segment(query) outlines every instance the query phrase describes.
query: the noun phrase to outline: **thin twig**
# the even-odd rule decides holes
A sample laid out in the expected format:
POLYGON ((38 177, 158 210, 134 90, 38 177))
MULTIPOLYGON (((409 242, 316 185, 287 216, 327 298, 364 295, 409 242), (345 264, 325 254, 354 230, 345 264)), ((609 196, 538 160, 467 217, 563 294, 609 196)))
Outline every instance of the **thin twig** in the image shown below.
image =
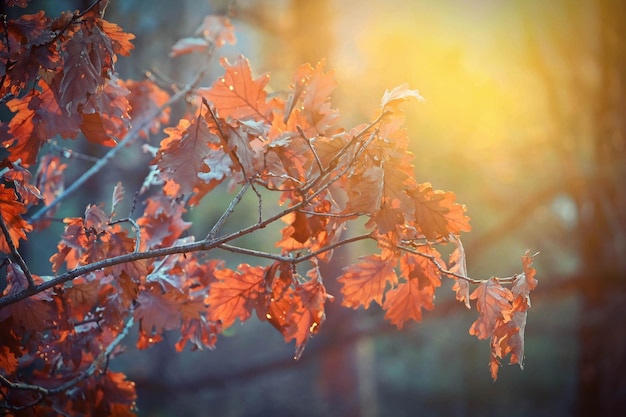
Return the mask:
POLYGON ((5 239, 13 257, 20 267, 25 275, 28 282, 28 289, 34 289, 35 285, 33 278, 29 269, 21 255, 17 249, 13 241, 9 231, 5 222, 2 216, 0 214, 0 227, 2 230, 5 239))
POLYGON ((237 194, 233 199, 226 210, 222 214, 218 220, 214 225, 206 237, 205 240, 209 241, 214 239, 227 219, 234 211, 236 207, 239 203, 250 186, 250 182, 245 182, 242 187, 237 194))
POLYGON ((308 146, 312 153, 320 171, 320 172, 324 172, 324 168, 318 155, 316 151, 312 145, 309 138, 306 137, 305 133, 302 128, 301 128, 298 124, 297 129, 300 135, 308 146))

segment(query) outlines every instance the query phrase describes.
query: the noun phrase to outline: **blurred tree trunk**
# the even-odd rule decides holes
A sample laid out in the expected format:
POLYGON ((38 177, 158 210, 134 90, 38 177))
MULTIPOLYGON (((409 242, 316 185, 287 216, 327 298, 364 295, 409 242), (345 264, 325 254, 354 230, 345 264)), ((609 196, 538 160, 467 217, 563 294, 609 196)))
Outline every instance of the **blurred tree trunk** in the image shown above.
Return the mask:
POLYGON ((584 281, 582 285, 582 315, 579 332, 580 347, 579 368, 580 376, 578 390, 580 416, 619 415, 626 410, 626 304, 626 121, 626 43, 623 26, 626 21, 626 4, 620 0, 599 0, 597 9, 598 29, 597 61, 599 73, 599 84, 594 97, 590 97, 592 105, 591 148, 591 166, 592 172, 584 189, 586 193, 579 193, 577 201, 579 216, 578 228, 580 239, 584 281))
POLYGON ((578 289, 581 305, 578 334, 579 344, 577 408, 579 417, 621 415, 626 408, 626 169, 626 43, 623 26, 626 21, 626 3, 620 0, 596 0, 595 2, 561 3, 561 27, 556 29, 529 24, 529 63, 543 83, 551 119, 560 137, 551 138, 556 145, 554 166, 546 168, 548 172, 560 172, 560 188, 572 198, 577 210, 577 221, 573 233, 577 239, 582 279, 578 289))

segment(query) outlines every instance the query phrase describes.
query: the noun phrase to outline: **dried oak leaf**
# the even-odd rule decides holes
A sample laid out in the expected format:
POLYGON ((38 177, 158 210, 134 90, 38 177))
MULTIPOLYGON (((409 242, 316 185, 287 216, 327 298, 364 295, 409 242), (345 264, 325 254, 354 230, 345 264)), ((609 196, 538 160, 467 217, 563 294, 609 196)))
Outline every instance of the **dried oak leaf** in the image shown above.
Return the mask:
POLYGON ((344 273, 337 279, 342 285, 341 291, 343 295, 342 305, 351 308, 358 308, 360 305, 367 309, 373 300, 382 306, 383 295, 388 284, 395 286, 398 282, 398 278, 394 269, 394 263, 382 260, 380 255, 373 254, 360 258, 360 262, 344 268, 344 273))
MULTIPOLYGON (((48 328, 57 319, 56 308, 52 297, 47 292, 40 292, 29 297, 0 309, 0 322, 12 318, 14 330, 21 329, 23 331, 42 331, 48 328)), ((7 273, 6 277, 7 285, 1 296, 6 296, 19 293, 28 287, 28 282, 26 277, 20 266, 15 264, 11 264, 7 266, 7 273)), ((36 285, 44 282, 41 278, 37 276, 33 276, 36 285)))
POLYGON ((220 139, 210 131, 209 126, 204 118, 198 117, 191 120, 181 119, 178 126, 164 129, 168 136, 161 141, 160 147, 156 156, 152 163, 157 165, 162 177, 165 181, 164 190, 167 196, 177 197, 183 194, 191 194, 202 180, 198 175, 203 170, 205 158, 219 146, 220 139))
POLYGON ((140 132, 141 137, 147 137, 148 133, 156 134, 162 125, 169 122, 171 109, 167 106, 156 118, 154 115, 159 109, 167 103, 170 97, 169 94, 153 82, 149 80, 136 81, 132 80, 128 80, 124 81, 120 80, 119 83, 129 90, 128 100, 130 107, 129 114, 134 126, 148 121, 145 129, 140 132))
POLYGON ((382 108, 392 109, 396 107, 400 103, 408 100, 414 98, 420 100, 424 100, 417 90, 411 90, 407 83, 395 87, 391 90, 386 90, 382 98, 381 105, 382 108))
POLYGON ((389 290, 386 294, 383 309, 387 311, 384 318, 401 329, 406 321, 412 319, 416 321, 421 321, 422 317, 422 309, 432 310, 434 307, 434 290, 432 286, 427 286, 420 288, 419 280, 415 279, 411 279, 406 282, 402 282, 395 288, 389 290))
MULTIPOLYGON (((6 188, 4 184, 0 184, 0 215, 8 230, 11 240, 16 248, 18 248, 20 239, 26 240, 26 233, 32 231, 32 226, 20 216, 26 212, 26 208, 22 202, 18 201, 18 197, 13 189, 6 188)), ((11 250, 5 237, 4 234, 0 234, 0 252, 10 253, 11 250)))
POLYGON ((56 99, 49 86, 40 79, 37 89, 33 89, 23 97, 13 99, 7 102, 7 106, 11 111, 16 113, 9 123, 9 134, 13 137, 13 141, 8 144, 7 148, 10 152, 9 160, 14 162, 21 159, 23 165, 27 167, 35 163, 40 148, 44 141, 53 137, 58 134, 65 138, 75 138, 78 132, 81 120, 80 115, 76 114, 67 115, 58 105, 56 99))
POLYGON ((222 58, 220 62, 225 69, 225 74, 216 80, 212 87, 205 89, 199 89, 199 94, 213 104, 219 117, 223 119, 229 118, 243 120, 248 119, 270 121, 274 106, 266 101, 267 95, 265 88, 270 78, 269 74, 263 74, 256 81, 252 78, 250 66, 248 60, 240 55, 232 65, 226 58, 222 58))
MULTIPOLYGON (((461 240, 457 237, 453 237, 453 242, 456 246, 456 247, 449 257, 449 271, 464 277, 467 277, 467 272, 465 252, 461 240)), ((469 309, 471 309, 470 301, 469 284, 467 280, 452 276, 455 280, 452 290, 456 292, 456 299, 461 302, 469 309)))
POLYGON ((213 273, 218 280, 210 286, 209 293, 205 300, 208 305, 207 316, 210 321, 221 322, 224 329, 232 325, 237 318, 242 322, 248 319, 253 311, 262 300, 262 295, 264 291, 264 268, 257 266, 251 266, 247 264, 241 264, 236 271, 229 269, 218 269, 213 273))
MULTIPOLYGON (((400 259, 400 270, 402 278, 406 281, 386 293, 383 308, 386 312, 385 318, 401 329, 405 322, 411 319, 421 322, 422 316, 422 309, 430 310, 434 308, 435 289, 441 285, 440 274, 438 269, 433 260, 427 257, 411 253, 404 253, 400 259)), ((441 264, 443 263, 437 251, 428 247, 419 247, 418 251, 433 257, 441 264)))
POLYGON ((156 196, 148 199, 143 216, 137 219, 137 223, 140 227, 141 231, 141 250, 152 249, 171 246, 182 234, 186 230, 191 226, 191 223, 183 220, 182 216, 186 211, 183 204, 179 201, 173 198, 165 196, 156 196))
POLYGON ((446 238, 451 234, 460 234, 460 232, 467 232, 471 230, 469 223, 469 217, 465 215, 465 206, 455 203, 455 194, 451 192, 444 192, 440 190, 433 190, 430 183, 423 183, 408 193, 413 197, 415 211, 414 212, 415 221, 417 226, 427 239, 431 240, 435 240, 439 238, 446 238))
POLYGON ((499 321, 508 322, 511 318, 511 304, 513 300, 513 293, 507 288, 502 286, 499 282, 498 278, 494 277, 482 282, 470 295, 470 299, 476 300, 476 307, 481 316, 473 323, 469 331, 471 335, 475 335, 480 339, 487 339, 491 337, 499 321))

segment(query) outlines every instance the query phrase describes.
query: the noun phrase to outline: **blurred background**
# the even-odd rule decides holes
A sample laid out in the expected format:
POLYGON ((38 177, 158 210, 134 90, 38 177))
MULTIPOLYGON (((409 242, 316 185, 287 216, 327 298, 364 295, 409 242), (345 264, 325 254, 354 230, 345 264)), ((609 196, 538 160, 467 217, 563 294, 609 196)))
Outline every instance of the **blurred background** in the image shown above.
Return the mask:
MULTIPOLYGON (((488 375, 489 345, 469 335, 468 330, 477 313, 454 301, 450 282, 439 288, 436 309, 400 332, 385 323, 380 308, 355 311, 340 308, 340 299, 328 307, 326 323, 296 363, 292 349, 272 327, 252 319, 221 337, 214 351, 174 353, 175 334, 146 352, 130 349, 111 364, 137 383, 139 416, 604 416, 621 415, 626 408, 626 71, 626 3, 620 0, 571 1, 421 0, 237 0, 232 18, 238 42, 219 51, 229 58, 241 53, 249 58, 256 75, 270 71, 272 89, 285 91, 298 64, 325 59, 340 83, 332 99, 347 127, 372 118, 384 91, 406 82, 419 91, 426 101, 404 105, 417 180, 457 194, 458 201, 467 205, 474 231, 463 236, 470 277, 508 276, 521 271, 520 257, 526 249, 540 253, 535 260, 539 285, 533 296, 526 329, 525 370, 504 364, 495 384, 488 375)), ((191 35, 207 13, 223 13, 230 2, 186 0, 168 2, 112 0, 106 18, 136 35, 134 55, 117 63, 121 78, 140 79, 146 69, 184 83, 198 70, 193 57, 169 58, 170 47, 177 39, 191 35)), ((132 175, 133 155, 108 171, 107 175, 142 180, 144 172, 132 175)), ((62 9, 85 8, 90 2, 65 1, 53 6, 62 9)), ((340 273, 341 259, 327 270, 325 282, 340 273)), ((200 219, 210 207, 199 207, 190 216, 200 219)), ((221 73, 217 63, 206 85, 221 73)), ((105 189, 100 200, 108 201, 112 189, 105 189)))

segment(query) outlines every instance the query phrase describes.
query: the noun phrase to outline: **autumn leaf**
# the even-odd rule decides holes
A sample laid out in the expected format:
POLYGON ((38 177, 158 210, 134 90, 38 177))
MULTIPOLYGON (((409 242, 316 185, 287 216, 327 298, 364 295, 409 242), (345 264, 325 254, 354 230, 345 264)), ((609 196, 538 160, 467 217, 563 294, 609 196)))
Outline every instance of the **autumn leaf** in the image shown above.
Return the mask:
POLYGON ((402 328, 405 322, 411 319, 419 322, 422 318, 422 309, 431 310, 434 308, 434 288, 431 286, 425 286, 421 289, 419 279, 411 279, 401 283, 395 288, 389 290, 385 296, 385 301, 382 307, 386 311, 385 318, 400 329, 402 328))
POLYGON ((393 267, 393 264, 382 260, 380 255, 374 254, 360 258, 360 262, 344 268, 344 273, 337 279, 342 285, 341 291, 343 295, 342 305, 355 309, 361 306, 367 309, 373 300, 382 306, 383 295, 388 283, 393 287, 398 283, 398 279, 393 267))
POLYGON ((164 109, 156 118, 151 116, 166 103, 170 98, 168 93, 150 80, 135 81, 133 80, 117 81, 130 92, 127 97, 130 108, 128 112, 131 120, 134 125, 147 122, 147 127, 140 132, 141 137, 147 137, 149 132, 155 135, 159 130, 161 125, 169 123, 171 109, 169 107, 164 109), (147 121, 148 116, 153 118, 147 121))
POLYGON ((125 32, 121 27, 104 19, 100 18, 95 21, 102 32, 104 38, 108 38, 108 44, 110 41, 111 47, 111 53, 118 54, 125 56, 129 56, 131 50, 135 47, 130 41, 136 37, 133 34, 125 32))
MULTIPOLYGON (((17 195, 13 189, 6 188, 4 184, 0 184, 0 215, 8 230, 10 238, 16 248, 18 248, 20 240, 25 240, 28 232, 32 231, 32 226, 21 217, 27 210, 23 203, 19 202, 17 195)), ((0 251, 9 254, 11 250, 4 234, 0 234, 0 251)))
POLYGON ((18 359, 12 351, 6 346, 0 346, 0 371, 5 375, 10 375, 18 369, 19 364, 18 359))
POLYGON ((511 303, 513 299, 513 295, 509 289, 502 286, 499 282, 498 278, 494 277, 482 282, 470 295, 470 299, 476 300, 476 307, 481 316, 472 324, 469 333, 481 339, 487 339, 491 337, 499 321, 509 321, 511 318, 511 303))
MULTIPOLYGON (((48 293, 40 292, 20 301, 0 309, 0 322, 11 318, 13 322, 14 331, 19 333, 25 331, 29 332, 33 331, 35 332, 44 330, 50 326, 57 318, 56 309, 52 298, 48 293)), ((28 288, 28 282, 26 277, 20 266, 16 264, 8 264, 6 279, 7 284, 1 296, 7 296, 16 294, 28 288)), ((40 284, 44 281, 40 277, 33 275, 35 284, 40 284)))
POLYGON ((220 47, 226 44, 235 44, 236 40, 234 33, 234 29, 230 20, 228 17, 220 15, 206 15, 202 22, 195 32, 196 35, 201 35, 204 39, 209 41, 219 47, 220 47))
POLYGON ((148 199, 146 205, 143 216, 137 219, 137 223, 140 227, 141 231, 141 250, 152 249, 171 246, 191 225, 191 223, 184 221, 182 217, 186 211, 183 204, 175 199, 165 196, 156 196, 148 199))
POLYGON ((42 195, 38 188, 31 183, 31 172, 18 164, 13 164, 7 161, 8 165, 7 170, 3 170, 3 173, 0 177, 6 181, 10 181, 15 186, 15 190, 20 197, 21 201, 25 206, 37 204, 42 199, 42 195))
POLYGON ((445 265, 439 254, 434 248, 425 246, 418 246, 415 251, 428 256, 423 256, 416 253, 405 252, 400 258, 400 268, 401 276, 407 280, 418 280, 420 288, 427 287, 439 287, 441 284, 440 273, 435 261, 441 265, 445 265))
POLYGON ((219 269, 214 272, 215 276, 218 280, 210 286, 209 293, 205 301, 208 305, 208 319, 215 322, 221 322, 224 329, 232 325, 237 318, 242 322, 246 320, 250 317, 252 311, 261 300, 261 295, 264 290, 263 286, 264 276, 264 268, 256 266, 251 266, 247 264, 243 264, 238 267, 237 271, 226 269, 219 269))
POLYGON ((432 240, 439 238, 445 238, 450 234, 460 234, 460 232, 466 232, 471 230, 469 223, 469 218, 465 214, 465 206, 455 203, 455 194, 451 192, 444 192, 439 190, 433 191, 432 186, 428 183, 424 183, 408 193, 413 197, 415 213, 414 214, 416 224, 427 239, 432 240))
POLYGON ((490 363, 491 374, 494 381, 497 379, 497 375, 500 362, 505 356, 510 355, 509 364, 519 364, 520 368, 523 369, 524 356, 524 339, 527 316, 527 311, 530 306, 530 292, 536 287, 537 283, 535 276, 536 271, 531 266, 534 256, 530 256, 528 250, 522 257, 524 273, 517 275, 514 280, 511 292, 513 297, 511 307, 510 320, 498 320, 491 339, 491 343, 492 357, 490 363))
POLYGON ((145 290, 140 292, 137 298, 137 306, 135 309, 135 318, 139 320, 140 326, 140 331, 144 337, 153 337, 160 334, 165 330, 172 330, 180 327, 182 322, 188 322, 194 319, 200 319, 205 310, 204 302, 200 299, 194 298, 176 288, 168 286, 166 290, 157 283, 150 283, 145 290))
POLYGON ((266 102, 267 95, 265 88, 269 80, 269 74, 264 74, 255 80, 252 78, 250 66, 248 60, 240 55, 232 65, 227 59, 222 58, 221 63, 225 70, 225 74, 216 80, 212 87, 208 89, 199 89, 199 94, 214 105, 219 117, 223 119, 229 118, 243 120, 249 119, 269 121, 273 107, 266 102))
MULTIPOLYGON (((456 247, 449 257, 449 271, 463 277, 467 277, 467 272, 465 252, 461 240, 455 236, 451 238, 456 247)), ((471 310, 469 287, 469 282, 465 279, 458 278, 457 276, 453 275, 455 282, 451 290, 455 291, 457 300, 464 303, 467 308, 471 310)))
POLYGON ((63 174, 68 165, 61 163, 60 157, 55 155, 45 155, 41 160, 36 175, 36 187, 41 191, 44 203, 48 205, 54 201, 57 196, 64 191, 64 178, 63 174))
POLYGON ((7 102, 7 106, 11 111, 16 113, 9 123, 9 133, 13 139, 6 148, 10 151, 9 160, 14 162, 20 159, 25 168, 35 163, 40 148, 45 140, 49 139, 58 134, 65 138, 72 138, 77 135, 81 121, 80 115, 76 114, 66 115, 64 110, 59 107, 52 91, 46 83, 40 80, 38 84, 39 89, 33 89, 27 94, 20 98, 15 98, 7 102))
POLYGON ((163 129, 168 136, 162 140, 156 157, 152 163, 157 165, 162 177, 165 181, 164 191, 169 196, 175 197, 186 194, 190 194, 201 180, 197 175, 202 171, 205 159, 216 146, 210 143, 219 143, 219 138, 211 132, 204 118, 198 117, 189 121, 185 119, 181 119, 177 127, 163 129))
POLYGON ((393 107, 402 102, 409 100, 410 98, 414 98, 420 100, 424 100, 417 90, 411 90, 407 83, 395 87, 391 90, 386 90, 382 98, 381 104, 381 108, 385 109, 389 106, 393 107))
POLYGON ((90 95, 86 103, 81 106, 80 112, 82 119, 80 126, 81 130, 89 142, 106 146, 115 146, 117 139, 123 137, 129 129, 130 117, 128 113, 129 103, 127 97, 129 90, 119 83, 113 80, 107 80, 105 84, 100 88, 97 94, 90 95))

